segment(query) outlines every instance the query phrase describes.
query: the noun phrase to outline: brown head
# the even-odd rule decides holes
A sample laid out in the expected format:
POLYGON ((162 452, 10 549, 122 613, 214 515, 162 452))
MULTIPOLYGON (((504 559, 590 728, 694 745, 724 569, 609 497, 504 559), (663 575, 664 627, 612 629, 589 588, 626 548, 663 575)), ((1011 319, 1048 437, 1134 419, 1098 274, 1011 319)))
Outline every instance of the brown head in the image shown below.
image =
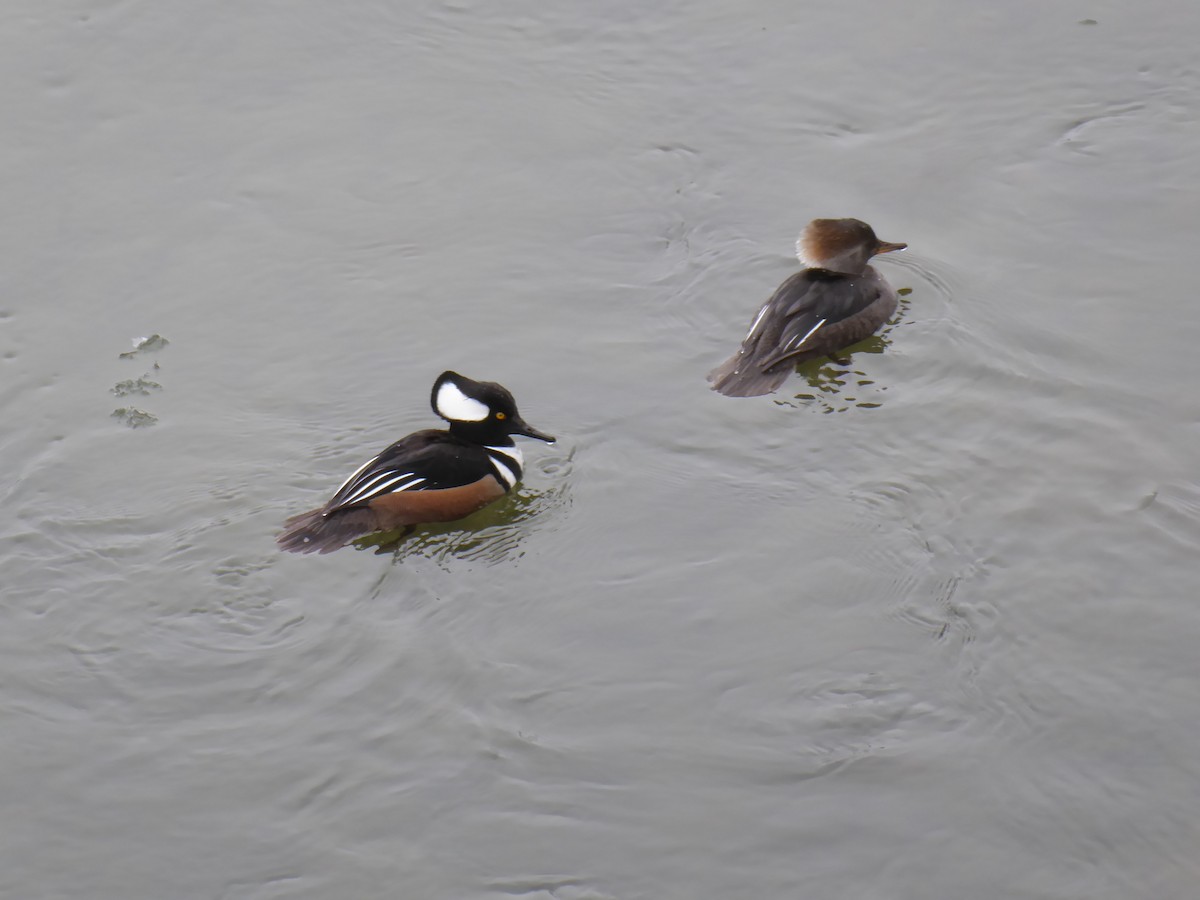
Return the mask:
POLYGON ((906 249, 907 244, 885 242, 878 239, 870 226, 864 222, 851 218, 837 219, 815 219, 807 225, 796 242, 796 252, 799 259, 806 267, 823 269, 841 274, 854 275, 862 273, 872 257, 877 254, 906 249))

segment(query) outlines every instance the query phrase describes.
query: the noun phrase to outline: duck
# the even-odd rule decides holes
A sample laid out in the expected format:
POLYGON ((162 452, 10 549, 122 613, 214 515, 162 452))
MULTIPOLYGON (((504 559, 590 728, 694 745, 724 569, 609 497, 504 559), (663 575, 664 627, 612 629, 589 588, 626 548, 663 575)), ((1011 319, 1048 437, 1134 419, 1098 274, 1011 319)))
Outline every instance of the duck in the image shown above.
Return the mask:
POLYGON ((713 390, 730 397, 760 396, 777 391, 800 362, 834 354, 872 335, 893 316, 897 305, 897 293, 868 262, 877 255, 906 249, 908 244, 880 241, 869 224, 855 218, 815 219, 806 226, 796 241, 796 255, 805 267, 784 281, 756 314, 738 351, 707 374, 713 390))
POLYGON ((461 519, 507 495, 520 481, 525 460, 513 437, 523 436, 554 444, 556 438, 529 425, 521 416, 512 394, 499 383, 478 381, 448 370, 434 381, 430 401, 433 411, 450 425, 445 429, 425 429, 408 434, 365 462, 343 482, 324 505, 288 518, 276 540, 282 551, 327 554, 369 534, 461 519))

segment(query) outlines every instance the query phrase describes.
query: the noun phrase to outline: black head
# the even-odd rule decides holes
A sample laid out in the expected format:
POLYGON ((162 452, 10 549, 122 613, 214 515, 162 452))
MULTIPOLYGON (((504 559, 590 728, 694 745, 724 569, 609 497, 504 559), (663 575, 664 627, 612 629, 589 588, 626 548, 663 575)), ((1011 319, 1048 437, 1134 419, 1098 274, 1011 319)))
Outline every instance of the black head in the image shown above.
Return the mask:
POLYGON ((482 444, 508 442, 511 435, 522 435, 553 443, 555 438, 532 427, 522 419, 510 391, 497 383, 476 381, 452 371, 446 371, 439 376, 432 389, 431 404, 434 412, 450 423, 450 431, 459 436, 482 444))
POLYGON ((890 243, 879 240, 872 229, 867 223, 851 218, 837 219, 814 219, 802 232, 796 243, 796 254, 804 265, 842 274, 853 275, 862 273, 873 255, 904 249, 908 246, 903 243, 890 243))

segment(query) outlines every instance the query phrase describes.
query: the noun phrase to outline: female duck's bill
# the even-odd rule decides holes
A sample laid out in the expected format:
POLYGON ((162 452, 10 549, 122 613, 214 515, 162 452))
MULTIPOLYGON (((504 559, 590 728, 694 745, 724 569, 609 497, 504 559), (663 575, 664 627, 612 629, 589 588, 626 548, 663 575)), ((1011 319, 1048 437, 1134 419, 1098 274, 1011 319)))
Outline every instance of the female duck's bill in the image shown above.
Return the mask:
POLYGON ((862 273, 872 256, 906 249, 908 244, 887 242, 878 239, 873 230, 867 223, 851 218, 837 219, 816 219, 811 221, 801 233, 796 242, 796 256, 805 267, 821 269, 841 274, 852 275, 862 273))

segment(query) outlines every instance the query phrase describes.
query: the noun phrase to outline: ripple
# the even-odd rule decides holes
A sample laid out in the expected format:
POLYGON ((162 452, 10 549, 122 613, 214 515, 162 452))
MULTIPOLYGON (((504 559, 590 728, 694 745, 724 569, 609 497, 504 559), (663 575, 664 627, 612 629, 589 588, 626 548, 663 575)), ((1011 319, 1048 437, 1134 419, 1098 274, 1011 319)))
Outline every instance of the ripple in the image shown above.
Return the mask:
POLYGON ((193 603, 176 617, 170 626, 178 640, 190 646, 229 653, 259 652, 295 644, 300 640, 300 628, 306 619, 300 608, 278 596, 275 585, 264 574, 273 566, 274 558, 264 556, 253 560, 233 557, 215 565, 206 573, 205 590, 197 591, 193 603))
POLYGON ((407 539, 392 532, 369 536, 354 543, 361 549, 370 549, 377 554, 392 553, 397 564, 416 558, 428 559, 447 571, 458 562, 475 563, 490 566, 513 562, 524 556, 523 544, 536 532, 553 526, 560 510, 570 505, 569 481, 562 477, 558 484, 550 489, 534 490, 523 485, 500 501, 463 520, 452 523, 423 525, 407 539))
POLYGON ((846 764, 865 757, 893 751, 932 733, 943 734, 960 728, 965 718, 951 707, 937 705, 915 688, 877 671, 832 671, 815 680, 811 671, 740 685, 721 694, 716 709, 736 719, 739 729, 772 746, 776 743, 785 754, 774 767, 759 766, 759 779, 770 782, 805 780, 833 773, 846 764))
MULTIPOLYGON (((893 267, 913 273, 929 290, 921 292, 922 302, 919 313, 924 317, 942 313, 964 289, 967 283, 964 273, 944 261, 906 249, 903 254, 889 254, 885 261, 884 270, 893 267)), ((895 284, 900 280, 891 277, 890 282, 895 284)))
POLYGON ((887 615, 913 626, 939 641, 953 636, 963 645, 976 641, 975 626, 981 620, 966 607, 983 602, 978 597, 966 602, 959 592, 967 585, 976 585, 990 573, 987 555, 975 546, 968 532, 953 529, 950 524, 961 518, 960 500, 942 480, 917 473, 909 480, 879 482, 857 486, 851 495, 862 506, 864 515, 873 523, 887 522, 885 530, 892 538, 876 550, 890 554, 888 568, 896 573, 885 596, 879 597, 887 615))
POLYGON ((1189 483, 1164 485, 1145 497, 1138 505, 1138 509, 1162 536, 1182 549, 1192 552, 1200 550, 1200 486, 1189 483))
POLYGON ((486 884, 490 890, 512 896, 528 898, 532 900, 616 900, 616 895, 597 890, 590 879, 579 877, 532 877, 512 878, 491 881, 486 884))
MULTIPOLYGON (((425 559, 448 571, 460 563, 475 563, 489 566, 512 562, 524 556, 523 544, 533 535, 544 529, 557 526, 561 511, 571 506, 571 477, 575 450, 556 445, 556 450, 541 456, 527 468, 526 479, 504 498, 463 519, 448 523, 426 523, 411 529, 401 529, 364 536, 351 545, 357 549, 379 555, 391 554, 395 564, 425 559)), ((379 595, 387 579, 385 574, 372 590, 372 595, 379 595)))

